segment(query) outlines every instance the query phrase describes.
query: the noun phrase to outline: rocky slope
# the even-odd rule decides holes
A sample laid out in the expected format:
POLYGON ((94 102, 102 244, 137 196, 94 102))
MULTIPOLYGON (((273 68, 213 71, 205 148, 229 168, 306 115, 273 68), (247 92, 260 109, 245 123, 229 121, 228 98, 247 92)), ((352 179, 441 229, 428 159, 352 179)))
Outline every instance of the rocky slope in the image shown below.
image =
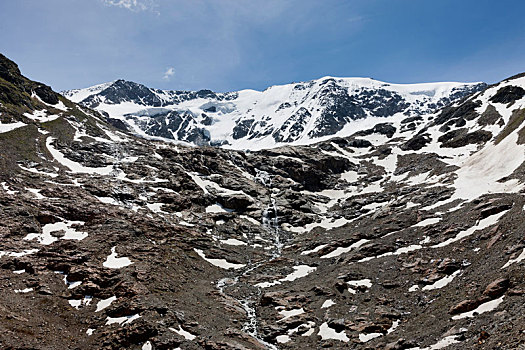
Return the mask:
POLYGON ((338 78, 327 77, 312 81, 271 87, 262 92, 250 90, 227 93, 215 93, 208 90, 194 91, 166 91, 148 88, 144 85, 122 80, 83 89, 65 91, 61 93, 73 101, 105 113, 117 122, 116 126, 124 127, 140 135, 183 141, 199 145, 211 144, 236 149, 261 149, 290 144, 297 145, 311 144, 335 136, 347 136, 382 119, 386 121, 399 120, 431 113, 470 94, 486 87, 484 83, 470 83, 391 84, 365 78, 338 78))
POLYGON ((525 278, 524 160, 525 76, 515 76, 431 114, 414 115, 387 123, 378 123, 344 138, 337 138, 307 146, 289 146, 253 152, 207 147, 189 147, 137 137, 114 127, 99 113, 75 104, 44 86, 22 77, 15 64, 0 55, 0 219, 0 286, 0 346, 7 349, 300 349, 328 348, 371 349, 519 349, 525 342, 525 278))

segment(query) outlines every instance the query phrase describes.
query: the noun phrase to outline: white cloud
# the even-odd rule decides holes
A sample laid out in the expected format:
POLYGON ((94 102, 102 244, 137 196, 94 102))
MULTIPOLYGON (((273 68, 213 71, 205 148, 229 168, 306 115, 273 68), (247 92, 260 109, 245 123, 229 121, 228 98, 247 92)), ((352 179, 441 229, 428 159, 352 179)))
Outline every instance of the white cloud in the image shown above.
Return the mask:
POLYGON ((106 5, 111 6, 115 6, 130 10, 136 12, 148 10, 152 10, 155 6, 153 0, 102 0, 106 5))
POLYGON ((163 77, 164 80, 168 80, 174 75, 175 71, 173 67, 169 67, 164 74, 163 77))

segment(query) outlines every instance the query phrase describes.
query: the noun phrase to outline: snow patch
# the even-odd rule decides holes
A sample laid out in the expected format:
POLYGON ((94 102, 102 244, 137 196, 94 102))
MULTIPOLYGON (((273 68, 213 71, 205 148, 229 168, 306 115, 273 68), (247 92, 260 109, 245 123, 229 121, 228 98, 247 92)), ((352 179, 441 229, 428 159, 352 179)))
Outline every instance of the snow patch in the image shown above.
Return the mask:
POLYGON ((111 250, 111 255, 107 256, 106 260, 103 264, 104 267, 108 268, 117 269, 125 267, 130 265, 134 263, 129 259, 130 258, 124 257, 117 258, 116 247, 112 247, 111 250))

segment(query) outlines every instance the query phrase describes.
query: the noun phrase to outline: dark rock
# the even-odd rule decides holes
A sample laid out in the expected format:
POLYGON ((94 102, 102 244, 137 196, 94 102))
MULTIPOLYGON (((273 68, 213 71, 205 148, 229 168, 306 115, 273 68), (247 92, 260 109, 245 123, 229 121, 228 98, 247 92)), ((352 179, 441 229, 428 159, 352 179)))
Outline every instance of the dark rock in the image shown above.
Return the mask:
POLYGON ((425 135, 416 135, 411 139, 404 143, 400 148, 405 151, 411 150, 415 151, 419 150, 425 146, 431 141, 430 137, 429 137, 425 135))
POLYGON ((330 320, 327 322, 330 327, 334 329, 335 329, 336 332, 340 332, 345 330, 346 328, 345 319, 341 318, 342 319, 338 319, 330 320))
POLYGON ((486 296, 492 299, 497 298, 504 294, 510 286, 510 280, 507 278, 501 278, 492 282, 488 285, 483 293, 483 296, 486 296))
POLYGON ((465 300, 461 302, 452 307, 449 311, 449 314, 453 315, 462 313, 474 310, 475 309, 479 306, 480 302, 476 300, 465 300))
POLYGON ((453 130, 446 134, 439 137, 438 141, 442 143, 442 147, 455 148, 459 147, 463 147, 469 144, 479 144, 484 143, 488 141, 492 138, 492 134, 489 131, 479 130, 469 133, 468 134, 466 129, 459 129, 457 130, 453 130))
POLYGON ((446 258, 438 265, 437 270, 442 273, 449 275, 454 272, 458 270, 461 266, 460 264, 453 259, 447 258, 446 258))
POLYGON ((127 123, 126 123, 120 119, 110 118, 111 117, 107 117, 105 118, 107 122, 116 128, 120 130, 126 131, 130 131, 130 130, 127 123))
POLYGON ((469 100, 463 103, 456 107, 451 106, 445 107, 439 115, 434 119, 434 123, 438 125, 443 124, 448 121, 455 118, 462 118, 466 120, 470 120, 475 119, 478 115, 476 110, 481 104, 481 102, 477 101, 474 102, 469 100))
POLYGON ((361 139, 353 139, 355 140, 348 141, 348 146, 351 147, 360 148, 364 148, 371 147, 372 145, 372 143, 370 141, 361 139))
POLYGON ((525 94, 525 90, 519 86, 507 85, 507 86, 500 88, 495 95, 490 98, 490 102, 508 104, 513 103, 517 100, 521 99, 525 94))
POLYGON ((233 129, 233 133, 232 135, 233 139, 238 139, 243 138, 247 136, 255 121, 254 119, 245 119, 238 122, 233 129))
POLYGON ((34 92, 46 103, 53 105, 54 105, 58 104, 59 100, 56 93, 52 91, 52 90, 49 86, 45 85, 41 85, 34 88, 34 92))

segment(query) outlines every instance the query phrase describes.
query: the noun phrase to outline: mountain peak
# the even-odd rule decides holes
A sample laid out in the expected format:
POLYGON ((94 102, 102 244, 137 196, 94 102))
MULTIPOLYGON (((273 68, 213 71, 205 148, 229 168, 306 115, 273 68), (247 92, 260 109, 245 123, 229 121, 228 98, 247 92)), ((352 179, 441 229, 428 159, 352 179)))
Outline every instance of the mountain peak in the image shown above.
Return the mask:
POLYGON ((315 80, 283 85, 275 85, 263 91, 246 90, 228 93, 216 93, 210 90, 190 91, 176 91, 152 89, 140 84, 123 80, 118 80, 109 85, 99 85, 92 88, 63 92, 72 100, 107 113, 112 117, 120 119, 129 124, 131 130, 139 130, 146 135, 163 137, 192 143, 193 137, 187 135, 199 135, 198 142, 205 140, 211 143, 240 149, 273 147, 283 144, 302 144, 316 142, 322 137, 344 136, 356 132, 357 121, 373 118, 397 118, 431 113, 446 105, 484 88, 484 83, 461 83, 391 84, 367 78, 343 78, 327 76, 315 80), (166 111, 176 112, 169 115, 178 121, 170 123, 168 119, 143 118, 167 113, 166 111), (185 122, 174 116, 182 114, 189 117, 185 122))

